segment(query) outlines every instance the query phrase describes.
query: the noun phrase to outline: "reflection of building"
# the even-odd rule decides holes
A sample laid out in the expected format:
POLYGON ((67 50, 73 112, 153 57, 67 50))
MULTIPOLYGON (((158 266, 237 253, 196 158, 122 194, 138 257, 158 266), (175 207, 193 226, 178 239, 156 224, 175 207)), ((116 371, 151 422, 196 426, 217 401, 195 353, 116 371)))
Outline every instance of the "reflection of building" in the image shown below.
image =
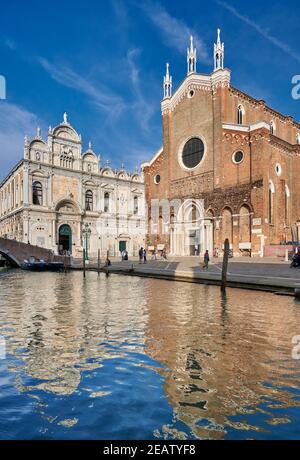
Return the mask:
POLYGON ((49 128, 47 141, 42 140, 39 128, 35 138, 30 141, 25 140, 24 158, 10 173, 0 186, 0 235, 57 251, 70 253, 75 256, 79 256, 83 247, 88 247, 89 254, 96 255, 99 248, 104 252, 109 249, 111 255, 118 255, 120 250, 127 249, 130 254, 137 254, 139 246, 143 245, 145 229, 144 189, 143 178, 139 173, 128 174, 123 168, 119 171, 113 170, 107 165, 100 168, 99 161, 90 144, 88 150, 83 153, 81 137, 68 122, 66 113, 63 122, 53 129, 49 128), (87 241, 84 231, 85 227, 89 228, 87 241))
POLYGON ((282 115, 267 106, 264 101, 255 99, 230 85, 230 70, 224 68, 224 48, 218 30, 218 39, 214 51, 214 70, 210 75, 196 73, 196 52, 192 39, 188 54, 188 71, 185 79, 172 96, 172 78, 169 73, 169 64, 164 81, 164 98, 162 102, 163 146, 149 163, 144 164, 146 198, 149 210, 149 226, 147 241, 149 246, 167 246, 171 253, 179 255, 188 255, 217 247, 221 250, 225 238, 229 238, 232 249, 236 255, 249 254, 262 254, 264 246, 285 241, 300 240, 299 187, 298 171, 300 166, 300 125, 291 117, 282 115), (151 204, 153 199, 170 201, 167 218, 161 208, 155 220, 151 212, 151 204), (199 208, 196 202, 186 206, 184 212, 179 212, 172 200, 204 200, 204 209, 199 208))
POLYGON ((237 429, 240 436, 244 430, 245 439, 255 438, 255 432, 263 431, 266 439, 268 437, 266 417, 270 420, 269 429, 273 432, 272 416, 276 419, 278 409, 293 406, 293 390, 282 383, 287 375, 298 392, 297 369, 297 362, 291 358, 290 339, 297 323, 297 314, 291 302, 285 302, 286 315, 282 315, 282 304, 265 293, 257 293, 245 290, 230 290, 223 297, 218 290, 209 286, 198 286, 194 284, 175 283, 170 287, 161 280, 151 280, 151 289, 145 290, 148 294, 146 298, 147 303, 148 321, 145 332, 146 342, 145 352, 154 360, 163 365, 158 370, 164 378, 164 391, 174 411, 173 424, 161 428, 162 437, 172 433, 178 440, 182 423, 191 428, 193 435, 199 438, 223 439, 231 428, 237 429), (161 307, 161 299, 164 299, 164 308, 161 307), (234 424, 234 416, 239 420, 234 424))

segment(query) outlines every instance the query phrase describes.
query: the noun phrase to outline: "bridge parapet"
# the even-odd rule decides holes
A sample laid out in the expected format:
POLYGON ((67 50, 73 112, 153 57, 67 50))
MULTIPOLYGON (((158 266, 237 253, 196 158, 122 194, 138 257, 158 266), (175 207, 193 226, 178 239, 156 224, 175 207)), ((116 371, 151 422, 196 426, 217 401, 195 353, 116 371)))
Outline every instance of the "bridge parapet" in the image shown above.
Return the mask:
MULTIPOLYGON (((65 257, 61 256, 54 255, 52 251, 47 249, 32 245, 5 238, 0 238, 0 253, 10 261, 13 264, 11 265, 20 267, 24 260, 33 257, 47 261, 64 261, 65 257)), ((70 259, 68 256, 66 262, 69 267, 70 264, 70 259)))

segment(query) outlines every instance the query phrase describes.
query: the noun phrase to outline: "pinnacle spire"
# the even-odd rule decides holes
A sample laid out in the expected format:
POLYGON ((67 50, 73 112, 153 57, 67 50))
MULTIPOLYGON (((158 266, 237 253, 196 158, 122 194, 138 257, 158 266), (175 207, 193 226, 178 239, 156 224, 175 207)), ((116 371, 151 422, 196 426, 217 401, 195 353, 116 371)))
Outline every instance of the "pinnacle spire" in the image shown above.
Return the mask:
POLYGON ((192 52, 193 50, 193 37, 191 34, 190 39, 190 48, 192 52))
POLYGON ((188 71, 188 75, 192 73, 195 73, 196 71, 197 54, 196 49, 194 46, 193 40, 193 36, 191 34, 190 39, 190 48, 187 49, 187 57, 188 71))
POLYGON ((220 46, 221 46, 220 33, 221 31, 219 27, 217 30, 218 39, 217 37, 217 45, 220 46))
POLYGON ((164 77, 164 81, 163 85, 164 89, 164 99, 169 98, 172 96, 172 76, 170 76, 169 71, 169 63, 167 63, 166 66, 166 74, 164 77))
POLYGON ((217 44, 214 44, 214 71, 221 69, 224 69, 224 43, 221 43, 221 40, 220 35, 221 31, 219 27, 217 30, 217 44))

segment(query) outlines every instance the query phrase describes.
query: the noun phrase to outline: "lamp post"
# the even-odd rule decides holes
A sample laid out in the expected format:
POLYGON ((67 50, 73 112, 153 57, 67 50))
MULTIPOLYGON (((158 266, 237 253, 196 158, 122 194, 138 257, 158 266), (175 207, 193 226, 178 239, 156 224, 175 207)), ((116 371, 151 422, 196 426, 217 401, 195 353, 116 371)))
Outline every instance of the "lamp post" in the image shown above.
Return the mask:
POLYGON ((84 241, 85 249, 85 260, 87 261, 89 260, 89 256, 88 252, 89 248, 89 242, 91 234, 91 229, 88 224, 87 222, 83 227, 82 232, 84 241))

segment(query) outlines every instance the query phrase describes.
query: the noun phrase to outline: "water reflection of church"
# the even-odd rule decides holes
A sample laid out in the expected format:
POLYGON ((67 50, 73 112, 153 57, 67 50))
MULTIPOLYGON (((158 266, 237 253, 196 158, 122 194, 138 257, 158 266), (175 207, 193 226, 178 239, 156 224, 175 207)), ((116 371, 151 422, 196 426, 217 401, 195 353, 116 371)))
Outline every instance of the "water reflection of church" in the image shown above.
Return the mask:
POLYGON ((137 254, 138 248, 144 244, 145 224, 145 213, 143 176, 137 172, 129 173, 123 168, 117 171, 112 169, 108 162, 102 166, 90 143, 88 149, 82 153, 82 142, 81 137, 70 124, 65 113, 63 122, 54 128, 49 128, 47 141, 43 139, 39 128, 35 137, 31 140, 25 139, 24 157, 0 185, 0 235, 47 248, 55 252, 68 253, 79 257, 84 246, 91 256, 96 255, 99 248, 104 255, 108 249, 111 255, 118 255, 120 250, 127 249, 130 255, 137 254))

